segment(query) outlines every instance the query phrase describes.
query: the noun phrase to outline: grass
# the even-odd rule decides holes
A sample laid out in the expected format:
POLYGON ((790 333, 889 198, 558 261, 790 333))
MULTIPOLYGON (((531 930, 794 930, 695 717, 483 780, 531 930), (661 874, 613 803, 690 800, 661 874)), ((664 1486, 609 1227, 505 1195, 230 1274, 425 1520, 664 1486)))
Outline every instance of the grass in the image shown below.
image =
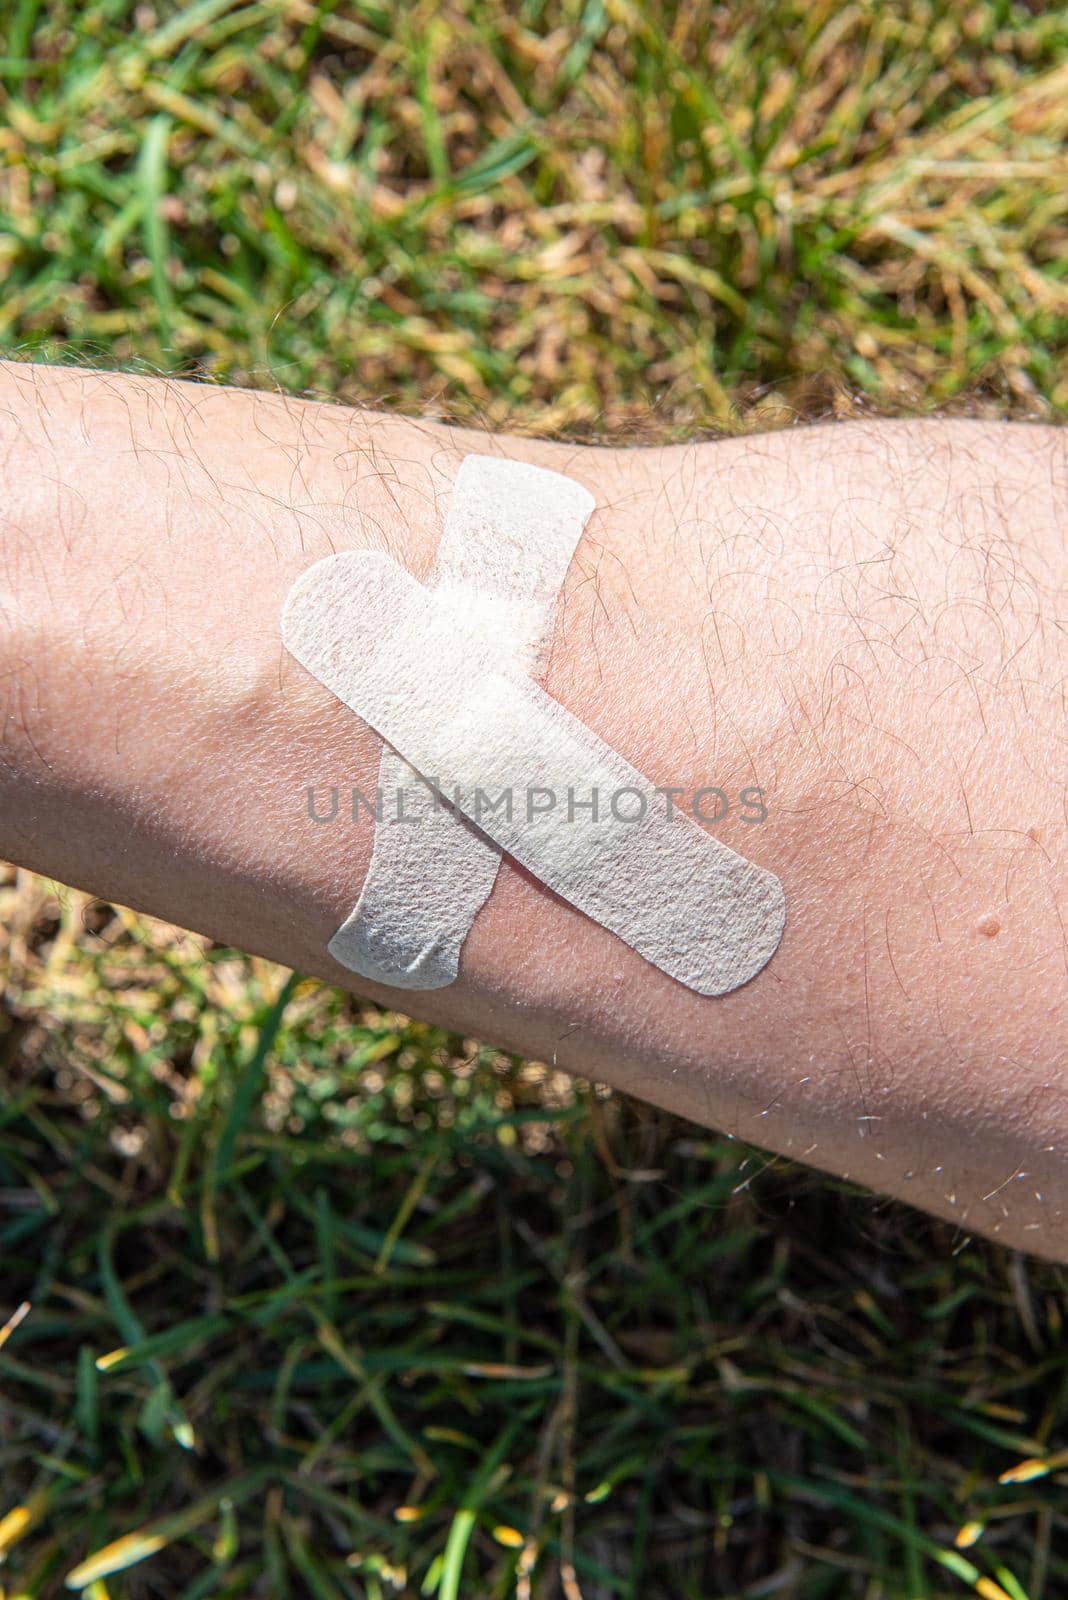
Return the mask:
MULTIPOLYGON (((1068 1591, 1066 1275, 551 1071, 296 979, 265 963, 10 870, 0 880, 0 1595, 125 1600, 541 1597, 1052 1600, 1068 1591)), ((1068 31, 1055 10, 1004 3, 642 5, 479 0, 430 5, 205 0, 186 6, 17 0, 1 8, 0 340, 7 351, 325 394, 541 432, 652 439, 783 423, 813 413, 941 407, 1060 418, 1068 411, 1068 31)))
POLYGON ((33 1303, 0 1352, 0 1575, 8 1596, 59 1594, 65 1579, 91 1596, 553 1595, 594 1597, 817 1596, 1057 1596, 1068 1575, 1060 1448, 1068 1399, 1063 1274, 954 1235, 951 1230, 555 1073, 409 1021, 119 909, 11 873, 0 906, 10 936, 0 1141, 0 1248, 6 1304, 33 1303), (1043 1465, 1004 1485, 998 1476, 1030 1459, 1043 1465), (968 1523, 984 1531, 965 1552, 953 1540, 968 1523))
POLYGON ((546 432, 658 434, 779 421, 826 405, 918 408, 959 398, 1032 414, 1068 412, 1067 29, 1060 9, 990 0, 953 6, 942 0, 633 4, 628 0, 424 0, 392 6, 361 0, 198 0, 192 5, 10 0, 0 75, 6 86, 2 179, 4 292, 0 340, 24 349, 427 409, 546 432))

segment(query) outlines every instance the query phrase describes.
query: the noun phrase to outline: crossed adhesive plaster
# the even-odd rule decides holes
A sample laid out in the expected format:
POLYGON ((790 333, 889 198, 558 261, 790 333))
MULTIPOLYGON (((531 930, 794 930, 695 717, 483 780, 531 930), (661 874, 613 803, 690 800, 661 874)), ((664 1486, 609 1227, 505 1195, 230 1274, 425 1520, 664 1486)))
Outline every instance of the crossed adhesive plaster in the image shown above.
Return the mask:
POLYGON ((722 995, 757 975, 778 946, 786 918, 781 882, 680 815, 661 813, 650 781, 530 678, 544 640, 556 591, 592 503, 586 492, 563 475, 484 457, 467 457, 461 467, 432 587, 423 586, 385 554, 353 551, 315 563, 292 587, 282 615, 285 646, 316 678, 387 741, 379 779, 405 784, 407 814, 421 817, 414 827, 377 823, 371 866, 357 905, 328 945, 341 964, 387 986, 432 989, 455 981, 463 940, 494 883, 502 851, 511 855, 554 892, 626 942, 661 970, 703 995, 722 995), (640 822, 569 806, 569 815, 486 808, 485 797, 514 789, 516 776, 557 793, 632 793, 639 799, 640 822), (408 785, 426 773, 463 815, 441 806, 425 785, 408 785))

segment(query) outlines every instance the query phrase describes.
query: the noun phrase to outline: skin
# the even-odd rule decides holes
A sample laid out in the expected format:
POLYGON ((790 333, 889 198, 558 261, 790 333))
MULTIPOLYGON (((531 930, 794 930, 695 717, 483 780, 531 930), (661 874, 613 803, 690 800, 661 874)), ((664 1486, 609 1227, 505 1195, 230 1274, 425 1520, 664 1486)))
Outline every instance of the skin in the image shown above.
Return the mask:
POLYGON ((0 852, 12 860, 464 1031, 586 1075, 1041 1255, 1068 1261, 1066 942, 1066 434, 1048 427, 966 421, 844 423, 669 449, 600 449, 496 437, 292 399, 154 380, 11 364, 0 366, 0 852), (288 587, 310 563, 340 548, 374 547, 427 576, 457 463, 472 449, 536 461, 585 482, 598 503, 561 592, 543 686, 660 786, 721 786, 734 803, 716 835, 781 878, 790 910, 782 946, 759 977, 723 998, 702 998, 673 981, 506 860, 463 949, 460 981, 444 991, 399 994, 353 979, 324 949, 357 896, 371 850, 371 817, 317 824, 307 815, 307 786, 375 789, 381 741, 282 650, 277 621, 288 587), (746 785, 762 789, 768 819, 746 823, 737 797, 746 785))

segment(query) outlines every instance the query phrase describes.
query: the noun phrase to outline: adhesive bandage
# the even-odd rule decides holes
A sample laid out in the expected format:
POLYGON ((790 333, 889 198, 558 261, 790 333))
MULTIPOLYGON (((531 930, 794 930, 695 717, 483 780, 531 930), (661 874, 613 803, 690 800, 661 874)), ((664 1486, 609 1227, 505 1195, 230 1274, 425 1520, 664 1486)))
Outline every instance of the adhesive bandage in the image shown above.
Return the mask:
POLYGON ((754 977, 777 948, 785 920, 785 899, 778 878, 743 858, 682 815, 661 810, 658 792, 646 778, 529 678, 501 673, 489 635, 448 597, 421 585, 387 556, 372 552, 352 552, 323 560, 301 575, 287 599, 282 621, 285 645, 310 672, 374 729, 493 841, 562 898, 621 938, 654 965, 703 995, 721 995, 754 977), (555 794, 628 793, 637 800, 634 822, 569 803, 569 817, 491 803, 493 795, 512 794, 517 780, 555 794))
MULTIPOLYGON (((535 466, 471 454, 460 465, 430 583, 438 599, 476 633, 500 672, 517 678, 537 669, 548 634, 555 600, 594 501, 587 490, 570 478, 535 466)), ((403 796, 403 822, 386 817, 376 828, 368 873, 355 908, 328 944, 329 953, 349 970, 391 987, 429 989, 450 985, 457 977, 460 951, 474 918, 492 890, 500 862, 499 851, 464 819, 442 805, 407 762, 387 745, 381 757, 378 787, 387 807, 403 796)))

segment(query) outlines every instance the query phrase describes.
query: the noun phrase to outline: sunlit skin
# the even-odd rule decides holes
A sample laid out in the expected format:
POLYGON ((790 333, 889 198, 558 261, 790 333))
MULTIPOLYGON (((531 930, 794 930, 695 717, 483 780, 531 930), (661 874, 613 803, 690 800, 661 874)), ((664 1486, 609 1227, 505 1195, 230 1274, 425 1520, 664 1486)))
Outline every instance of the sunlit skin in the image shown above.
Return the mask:
POLYGON ((953 421, 846 423, 668 449, 586 448, 482 435, 277 396, 9 363, 1 369, 0 663, 3 685, 0 851, 11 860, 344 985, 353 981, 325 950, 360 889, 374 828, 366 809, 322 824, 308 815, 307 788, 374 791, 381 741, 282 650, 278 619, 288 587, 312 561, 345 547, 385 549, 420 578, 429 573, 455 468, 472 448, 535 461, 582 480, 598 502, 560 596, 543 686, 658 785, 684 790, 760 788, 768 816, 756 825, 735 803, 715 833, 783 880, 789 916, 780 950, 752 983, 716 1000, 687 991, 506 860, 465 944, 458 983, 426 995, 358 985, 369 997, 592 1076, 694 1119, 854 1179, 1030 1251, 1068 1260, 1066 945, 1066 435, 1038 425, 953 421))

